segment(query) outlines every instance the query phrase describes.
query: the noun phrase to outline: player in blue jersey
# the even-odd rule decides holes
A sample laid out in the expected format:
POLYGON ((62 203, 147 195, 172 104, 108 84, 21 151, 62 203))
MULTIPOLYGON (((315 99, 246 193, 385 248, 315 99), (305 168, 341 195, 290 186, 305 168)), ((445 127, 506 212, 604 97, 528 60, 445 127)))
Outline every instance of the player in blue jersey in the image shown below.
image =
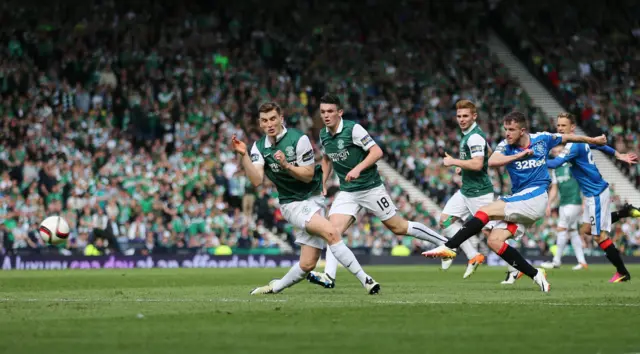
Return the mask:
MULTIPOLYGON (((628 164, 633 164, 637 163, 638 158, 636 154, 630 153, 626 154, 617 152, 612 148, 608 146, 588 145, 593 150, 599 150, 608 155, 628 164)), ((568 113, 560 113, 557 117, 556 125, 558 133, 569 133, 573 134, 576 128, 576 120, 574 116, 568 113)), ((611 213, 611 222, 612 224, 623 218, 629 217, 640 218, 640 210, 631 204, 626 203, 620 210, 611 213)), ((561 219, 558 225, 557 241, 558 249, 554 262, 546 262, 540 265, 544 268, 551 267, 555 268, 559 262, 562 253, 563 245, 568 241, 566 238, 566 229, 560 228, 561 219), (564 230, 565 235, 562 234, 564 230)), ((578 258, 584 260, 584 255, 580 256, 582 253, 582 240, 576 229, 571 234, 571 242, 578 258)), ((501 284, 513 284, 523 274, 509 266, 506 279, 501 284)), ((580 217, 579 215, 582 211, 581 202, 576 215, 571 215, 567 217, 576 221, 564 223, 570 228, 575 224, 580 217)), ((553 156, 557 150, 562 151, 565 145, 558 145, 550 152, 553 156)), ((553 167, 561 161, 548 160, 548 167, 553 167)), ((586 228, 590 230, 591 226, 585 223, 586 228)), ((547 207, 547 217, 549 212, 549 204, 547 207)), ((580 191, 577 197, 581 199, 580 191)), ((549 192, 550 198, 553 193, 549 192)))
POLYGON ((551 179, 546 164, 546 159, 551 149, 558 144, 570 142, 582 142, 603 145, 607 142, 604 136, 596 138, 547 133, 529 134, 527 126, 527 120, 524 114, 519 112, 511 112, 504 117, 503 122, 506 139, 499 144, 489 159, 489 167, 506 166, 512 185, 512 194, 481 208, 447 243, 422 254, 427 257, 451 258, 456 256, 455 250, 460 244, 479 232, 492 220, 492 229, 487 242, 490 248, 511 266, 533 279, 543 292, 549 292, 550 287, 544 269, 537 269, 527 262, 517 250, 506 243, 509 238, 522 236, 526 226, 532 224, 545 215, 548 197, 547 192, 551 179))
MULTIPOLYGON (((617 271, 609 282, 622 282, 629 281, 631 277, 617 249, 609 237, 612 221, 612 215, 610 211, 610 198, 609 185, 602 177, 593 159, 591 146, 583 143, 570 143, 565 145, 564 149, 558 157, 548 161, 548 167, 553 169, 569 162, 571 174, 578 184, 585 199, 585 208, 583 213, 582 222, 589 230, 594 239, 605 253, 610 262, 615 266, 617 271)), ((565 113, 558 117, 567 120, 569 124, 558 124, 558 133, 570 132, 575 129, 576 121, 573 115, 565 113)), ((606 147, 603 151, 610 155, 614 155, 622 161, 632 164, 637 162, 637 156, 633 154, 620 154, 610 147, 606 147)), ((623 217, 626 215, 617 215, 623 217)))

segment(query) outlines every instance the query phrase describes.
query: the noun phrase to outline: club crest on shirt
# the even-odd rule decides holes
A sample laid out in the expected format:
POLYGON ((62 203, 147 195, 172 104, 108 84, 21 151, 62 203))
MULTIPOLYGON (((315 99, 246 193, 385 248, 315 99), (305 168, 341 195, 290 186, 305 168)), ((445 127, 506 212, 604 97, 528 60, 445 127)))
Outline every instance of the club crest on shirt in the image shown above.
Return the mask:
POLYGON ((544 155, 545 153, 545 146, 544 142, 537 142, 532 148, 533 151, 538 154, 544 155))
POLYGON ((338 140, 337 143, 337 148, 339 149, 343 149, 344 147, 344 141, 342 140, 338 140))
POLYGON ((285 150, 285 153, 288 158, 293 157, 295 153, 294 148, 291 146, 287 146, 285 150))

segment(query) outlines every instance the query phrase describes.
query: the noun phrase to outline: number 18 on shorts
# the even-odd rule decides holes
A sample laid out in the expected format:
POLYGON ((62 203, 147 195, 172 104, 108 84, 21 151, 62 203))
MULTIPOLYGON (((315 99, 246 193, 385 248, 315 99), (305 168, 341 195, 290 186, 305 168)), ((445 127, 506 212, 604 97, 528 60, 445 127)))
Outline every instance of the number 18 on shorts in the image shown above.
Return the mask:
POLYGON ((383 221, 388 220, 396 214, 396 207, 383 184, 370 190, 351 192, 339 191, 330 209, 329 215, 338 214, 350 215, 356 218, 358 214, 363 208, 375 215, 383 221))

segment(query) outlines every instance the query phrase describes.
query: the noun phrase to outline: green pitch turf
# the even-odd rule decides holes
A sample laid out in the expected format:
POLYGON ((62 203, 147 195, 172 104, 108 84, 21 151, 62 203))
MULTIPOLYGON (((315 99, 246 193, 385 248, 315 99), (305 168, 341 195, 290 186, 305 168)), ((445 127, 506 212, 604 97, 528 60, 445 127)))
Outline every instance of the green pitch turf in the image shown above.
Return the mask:
POLYGON ((297 353, 463 353, 467 354, 579 353, 619 354, 640 352, 640 267, 633 266, 630 271, 639 278, 629 283, 613 284, 606 283, 613 272, 612 266, 592 266, 588 271, 572 272, 569 267, 549 272, 551 294, 542 294, 527 277, 512 286, 503 286, 504 269, 484 267, 469 280, 462 280, 462 267, 455 267, 445 273, 433 266, 415 267, 367 267, 367 271, 383 285, 381 295, 370 297, 351 275, 341 268, 335 289, 328 290, 303 282, 279 295, 250 297, 249 290, 285 273, 283 269, 189 269, 62 271, 22 271, 0 272, 0 353, 69 353, 133 353, 297 353))

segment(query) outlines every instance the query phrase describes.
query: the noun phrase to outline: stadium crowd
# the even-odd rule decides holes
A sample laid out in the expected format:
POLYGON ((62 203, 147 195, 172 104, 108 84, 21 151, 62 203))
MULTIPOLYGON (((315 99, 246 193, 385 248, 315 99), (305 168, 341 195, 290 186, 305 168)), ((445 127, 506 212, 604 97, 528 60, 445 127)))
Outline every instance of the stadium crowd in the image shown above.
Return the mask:
MULTIPOLYGON (((560 4, 546 0, 521 3, 502 1, 496 12, 503 26, 502 30, 517 43, 515 48, 557 95, 564 104, 580 118, 582 127, 594 134, 607 131, 611 146, 621 151, 639 151, 640 145, 638 135, 640 128, 640 88, 637 74, 640 70, 640 21, 640 5, 633 1, 622 1, 614 3, 601 2, 588 7, 578 1, 565 1, 560 4), (548 25, 538 26, 541 20, 548 25)), ((636 184, 640 187, 640 167, 636 166, 630 169, 626 166, 618 165, 627 171, 636 184)))
MULTIPOLYGON (((270 184, 256 190, 248 182, 227 145, 232 133, 252 142, 260 135, 255 123, 257 104, 271 99, 284 105, 287 124, 308 131, 314 145, 322 125, 317 112, 317 98, 326 91, 337 92, 344 102, 345 118, 358 120, 386 151, 388 161, 442 206, 457 188, 457 176, 440 164, 444 151, 457 155, 458 132, 452 107, 459 98, 472 99, 480 108, 480 123, 494 147, 501 138, 499 117, 514 109, 528 113, 534 130, 550 130, 551 123, 482 43, 486 10, 482 2, 412 4, 363 1, 347 4, 314 1, 293 3, 283 0, 261 11, 253 11, 250 3, 230 5, 224 9, 200 8, 193 4, 136 3, 121 9, 108 0, 97 5, 88 2, 78 7, 61 4, 5 11, 0 49, 0 115, 2 119, 0 153, 0 216, 4 252, 45 247, 34 232, 45 215, 60 213, 72 225, 72 236, 61 252, 80 252, 90 244, 102 247, 102 240, 94 238, 94 229, 107 229, 113 236, 109 245, 114 251, 168 252, 186 248, 212 252, 222 243, 238 250, 263 250, 278 247, 264 234, 266 228, 293 241, 293 231, 277 208, 277 193, 270 184), (359 4, 375 5, 379 10, 355 14, 359 4), (478 15, 470 18, 461 15, 470 12, 478 15)), ((351 246, 378 254, 400 242, 418 252, 422 245, 410 239, 391 235, 376 218, 365 216, 346 235, 351 246)), ((386 183, 401 213, 437 229, 436 217, 418 203, 413 203, 393 180, 386 183)), ((524 246, 545 251, 553 241, 555 217, 541 222, 522 241, 524 246)), ((640 226, 632 221, 619 225, 630 238, 619 241, 636 248, 640 243, 640 226)), ((492 170, 496 193, 507 194, 510 187, 504 171, 492 170)))

